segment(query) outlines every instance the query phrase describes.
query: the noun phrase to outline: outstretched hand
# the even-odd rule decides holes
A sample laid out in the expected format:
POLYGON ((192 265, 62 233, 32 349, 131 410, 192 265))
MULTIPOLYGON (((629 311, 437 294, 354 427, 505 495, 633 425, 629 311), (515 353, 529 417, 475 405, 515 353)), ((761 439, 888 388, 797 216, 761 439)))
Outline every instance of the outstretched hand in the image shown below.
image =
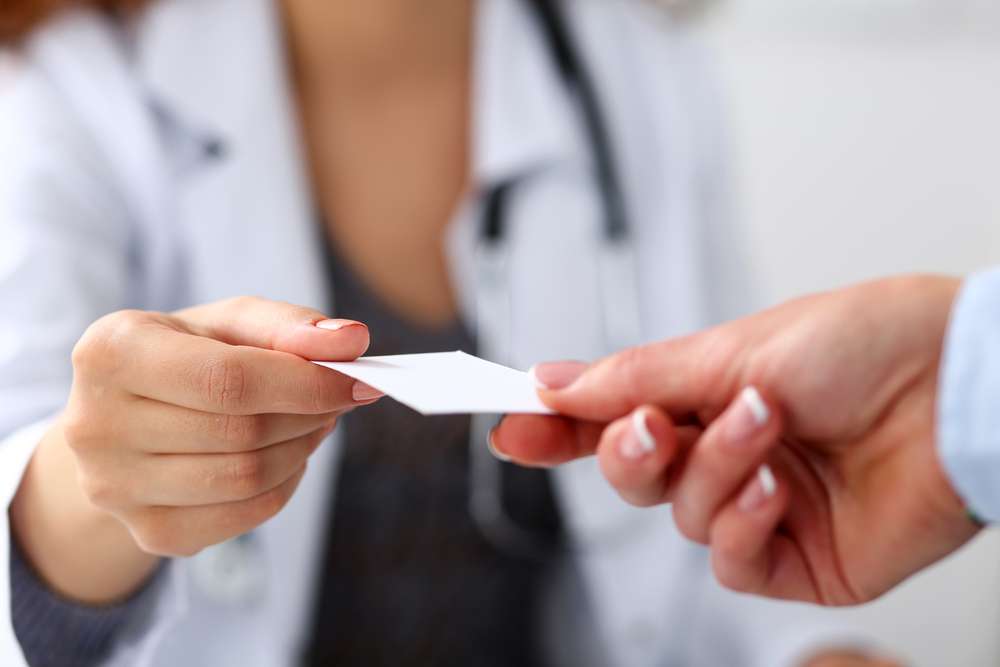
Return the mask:
POLYGON ((605 476, 625 500, 641 507, 672 502, 674 518, 684 536, 710 546, 713 569, 721 583, 738 591, 830 605, 855 604, 871 600, 969 540, 978 529, 967 517, 938 460, 935 445, 935 406, 942 341, 960 281, 948 278, 916 277, 891 279, 798 300, 763 313, 692 336, 631 349, 590 366, 573 362, 541 365, 534 370, 543 400, 563 417, 511 416, 490 437, 496 451, 524 465, 553 465, 596 453, 605 476))

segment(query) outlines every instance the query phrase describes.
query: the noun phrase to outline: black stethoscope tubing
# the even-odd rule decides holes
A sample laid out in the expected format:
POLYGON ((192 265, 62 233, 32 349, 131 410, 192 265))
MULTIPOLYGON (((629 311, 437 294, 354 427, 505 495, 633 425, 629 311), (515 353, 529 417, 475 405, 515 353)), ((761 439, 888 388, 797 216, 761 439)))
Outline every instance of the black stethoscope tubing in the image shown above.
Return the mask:
MULTIPOLYGON (((569 95, 576 101, 592 155, 595 179, 599 189, 603 221, 602 234, 606 254, 630 259, 630 226, 608 125, 593 80, 573 38, 559 0, 522 0, 535 18, 545 43, 569 95)), ((590 539, 581 544, 553 543, 520 526, 508 515, 503 506, 502 475, 503 465, 487 452, 484 441, 488 428, 496 423, 496 417, 482 415, 473 419, 470 437, 470 473, 473 481, 469 509, 482 534, 500 549, 523 557, 541 559, 587 547, 616 543, 633 525, 631 521, 602 532, 600 539, 590 539)), ((504 272, 503 260, 497 265, 497 256, 502 258, 511 198, 520 182, 516 178, 495 185, 484 194, 480 231, 481 259, 491 258, 482 269, 491 298, 477 307, 487 309, 490 319, 499 319, 492 309, 505 310, 510 316, 510 292, 498 289, 498 283, 505 282, 496 274, 504 272)), ((481 340, 490 333, 480 320, 477 334, 481 340)), ((505 346, 496 351, 501 357, 509 353, 505 346)), ((635 268, 630 265, 624 268, 630 272, 635 268)), ((509 359, 494 359, 506 363, 509 359)))
MULTIPOLYGON (((577 101, 594 162, 595 176, 600 191, 605 241, 618 244, 626 240, 631 228, 629 223, 623 191, 607 122, 593 81, 570 31, 559 0, 522 0, 536 18, 553 61, 570 96, 577 101)), ((506 232, 506 216, 509 209, 508 200, 517 185, 516 179, 497 184, 486 194, 482 220, 481 241, 487 245, 497 244, 503 240, 506 232)))

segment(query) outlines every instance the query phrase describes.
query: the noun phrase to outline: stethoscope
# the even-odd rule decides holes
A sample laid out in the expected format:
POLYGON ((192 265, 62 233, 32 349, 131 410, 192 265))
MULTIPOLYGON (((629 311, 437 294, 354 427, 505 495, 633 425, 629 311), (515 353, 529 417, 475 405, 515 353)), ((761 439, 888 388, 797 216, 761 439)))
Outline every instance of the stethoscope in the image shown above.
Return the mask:
MULTIPOLYGON (((640 341, 640 321, 636 272, 628 213, 608 127, 593 80, 578 50, 558 0, 522 0, 535 18, 568 95, 575 101, 593 160, 594 177, 600 194, 603 238, 595 259, 600 276, 601 293, 598 307, 602 315, 605 342, 608 352, 636 344, 640 341)), ((483 198, 477 253, 476 331, 479 354, 499 363, 509 363, 512 358, 511 341, 512 308, 506 235, 511 200, 517 194, 518 180, 512 180, 493 186, 483 198)), ((602 544, 613 544, 618 536, 634 526, 617 525, 569 546, 553 544, 519 525, 504 509, 502 485, 503 465, 488 450, 485 439, 498 418, 490 414, 473 417, 470 435, 470 486, 469 511, 481 532, 491 543, 507 552, 527 557, 541 558, 566 549, 597 548, 602 544)))
MULTIPOLYGON (((600 305, 607 351, 634 345, 641 339, 635 264, 627 210, 609 131, 593 80, 578 51, 559 0, 522 0, 535 18, 569 97, 574 98, 592 155, 595 180, 599 190, 603 222, 602 239, 596 260, 601 279, 600 305)), ((497 423, 497 416, 479 414, 472 419, 469 444, 470 480, 469 512, 483 536, 504 552, 523 557, 540 559, 569 551, 594 550, 615 543, 638 528, 635 521, 620 522, 570 544, 553 544, 519 525, 503 508, 503 466, 486 447, 488 431, 497 423)), ((510 338, 512 314, 506 231, 511 199, 517 194, 517 179, 493 186, 483 197, 477 253, 476 332, 480 355, 502 363, 511 360, 510 338)), ((198 558, 192 573, 200 588, 213 599, 230 603, 249 603, 262 596, 265 566, 253 532, 205 550, 198 558)), ((216 160, 225 153, 224 146, 204 141, 203 151, 216 160)))

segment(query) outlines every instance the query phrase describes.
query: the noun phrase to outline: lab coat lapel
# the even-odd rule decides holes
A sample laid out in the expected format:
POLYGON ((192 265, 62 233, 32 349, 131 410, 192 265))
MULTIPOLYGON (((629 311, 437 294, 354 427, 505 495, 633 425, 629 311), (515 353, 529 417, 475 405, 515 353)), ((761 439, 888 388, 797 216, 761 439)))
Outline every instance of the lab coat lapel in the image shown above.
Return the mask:
POLYGON ((190 275, 195 297, 203 301, 248 293, 326 309, 328 291, 323 281, 322 256, 286 74, 281 41, 281 23, 270 0, 213 0, 199 3, 167 2, 155 7, 142 27, 140 67, 155 103, 171 123, 205 145, 217 141, 220 149, 217 158, 205 153, 201 161, 178 174, 179 221, 191 243, 190 275))
MULTIPOLYGON (((323 264, 322 240, 317 225, 286 74, 280 21, 271 0, 214 0, 183 2, 167 0, 154 6, 139 29, 142 51, 137 54, 142 77, 166 125, 194 140, 195 149, 179 152, 176 173, 177 224, 187 242, 190 300, 197 304, 239 295, 255 295, 329 310, 331 298, 323 264), (218 141, 218 156, 196 150, 218 141)), ((244 606, 247 646, 267 645, 276 655, 258 654, 252 664, 280 664, 308 630, 312 598, 339 448, 328 443, 311 458, 309 471, 290 503, 278 516, 255 531, 261 542, 269 579, 261 584, 267 604, 244 606)), ((191 145, 175 139, 175 146, 191 145)), ((191 596, 201 595, 194 585, 191 596)))
POLYGON ((566 122, 572 113, 535 26, 519 0, 480 0, 477 4, 473 82, 471 138, 472 196, 451 225, 446 242, 454 286, 462 313, 471 329, 477 326, 478 235, 483 197, 493 188, 510 180, 523 181, 532 173, 572 159, 576 147, 572 125, 566 122))
MULTIPOLYGON (((518 182, 508 216, 510 309, 509 334, 510 357, 503 360, 521 369, 547 359, 593 359, 610 352, 603 334, 603 307, 597 261, 603 220, 593 174, 592 156, 579 122, 578 111, 559 78, 543 39, 523 3, 506 0, 481 0, 473 163, 479 191, 485 192, 499 183, 518 182)), ((623 627, 648 607, 645 603, 630 611, 618 571, 623 559, 633 561, 651 553, 660 562, 641 564, 650 568, 648 600, 662 594, 662 583, 679 564, 662 562, 666 549, 657 547, 669 534, 652 526, 664 519, 662 512, 643 512, 624 504, 603 478, 593 458, 553 470, 557 493, 572 540, 582 548, 577 560, 587 588, 598 633, 610 648, 625 631, 623 627)), ((450 251, 455 281, 468 321, 475 322, 479 210, 472 205, 450 231, 450 251)), ((563 610, 572 616, 582 610, 563 610)))
MULTIPOLYGON (((499 360, 523 369, 539 361, 564 358, 593 359, 609 352, 603 334, 600 281, 596 265, 603 221, 592 173, 592 157, 579 121, 578 110, 561 79, 537 25, 523 3, 506 0, 483 0, 480 4, 473 148, 474 177, 481 193, 505 181, 518 183, 510 200, 506 236, 510 252, 506 269, 510 293, 510 317, 497 334, 509 340, 510 357, 499 360)), ((586 462, 554 472, 571 529, 578 534, 592 534, 600 526, 616 522, 622 504, 614 498, 592 464, 586 462)), ((476 322, 478 210, 470 210, 456 222, 450 236, 453 273, 468 321, 476 322)))
MULTIPOLYGON (((509 195, 504 236, 508 262, 503 269, 509 284, 512 310, 509 317, 498 317, 497 332, 478 332, 481 344, 494 333, 505 341, 496 347, 511 352, 498 361, 522 367, 562 350, 588 359, 601 351, 585 331, 598 330, 587 322, 575 321, 574 316, 594 309, 577 307, 590 287, 592 244, 598 238, 592 187, 572 187, 589 177, 589 154, 581 140, 576 107, 566 92, 536 21, 522 2, 507 0, 481 0, 478 4, 472 130, 472 175, 475 197, 451 227, 448 240, 453 279, 465 319, 476 329, 478 301, 477 284, 483 259, 478 242, 483 197, 500 184, 515 183, 509 195), (580 335, 568 340, 565 334, 566 327, 575 327, 580 335), (555 247, 561 249, 557 260, 550 254, 555 247)), ((489 357, 494 350, 480 349, 489 357)))

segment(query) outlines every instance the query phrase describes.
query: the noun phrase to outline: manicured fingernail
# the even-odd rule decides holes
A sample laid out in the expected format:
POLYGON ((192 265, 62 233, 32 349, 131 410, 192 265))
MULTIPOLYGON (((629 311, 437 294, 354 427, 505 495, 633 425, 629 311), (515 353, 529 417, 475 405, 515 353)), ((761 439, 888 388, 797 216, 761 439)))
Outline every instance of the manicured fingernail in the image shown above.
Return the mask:
POLYGON ((512 462, 511 458, 499 450, 496 444, 495 437, 498 427, 494 427, 489 432, 487 441, 489 450, 494 457, 503 462, 512 462))
POLYGON ((364 402, 371 401, 383 397, 384 393, 360 381, 356 381, 352 388, 352 397, 355 402, 364 402))
POLYGON ((316 328, 332 331, 337 331, 348 327, 357 326, 364 326, 363 323, 352 320, 342 319, 326 319, 315 323, 316 328))
POLYGON ((750 512, 757 510, 769 499, 774 496, 777 490, 777 483, 771 468, 765 464, 758 469, 757 474, 740 497, 737 505, 741 511, 750 512))
POLYGON ((538 364, 532 367, 529 372, 533 379, 537 388, 547 390, 560 390, 569 387, 583 374, 587 367, 586 363, 573 361, 551 362, 538 364))
POLYGON ((619 445, 619 452, 625 459, 637 460, 655 451, 656 447, 656 442, 649 429, 645 411, 638 410, 633 413, 631 420, 631 428, 626 432, 619 445))
POLYGON ((728 427, 728 437, 731 442, 738 445, 743 445, 770 420, 770 410, 755 387, 747 387, 742 391, 736 404, 733 409, 733 414, 729 417, 730 423, 728 427))

